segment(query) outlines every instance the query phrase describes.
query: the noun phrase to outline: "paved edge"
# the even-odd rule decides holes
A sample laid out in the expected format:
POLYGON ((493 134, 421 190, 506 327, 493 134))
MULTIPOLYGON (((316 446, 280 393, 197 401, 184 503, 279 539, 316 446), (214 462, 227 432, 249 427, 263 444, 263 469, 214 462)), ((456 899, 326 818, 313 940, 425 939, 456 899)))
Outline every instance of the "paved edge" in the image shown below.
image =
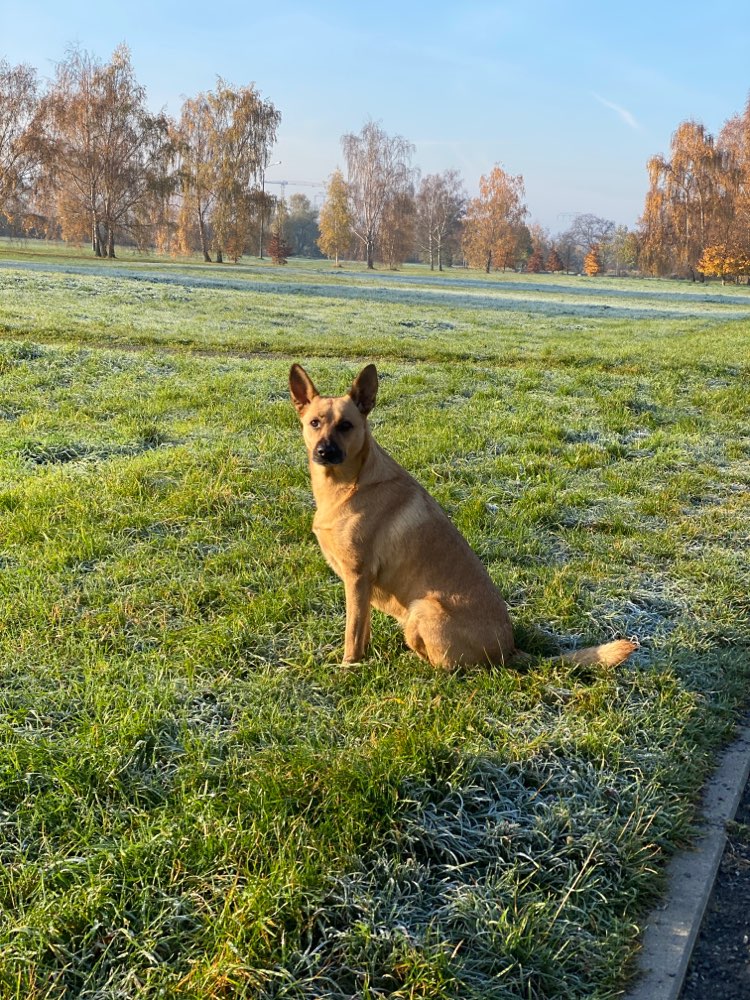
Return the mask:
POLYGON ((639 975, 631 990, 624 993, 624 1000, 677 1000, 680 994, 691 955, 713 887, 726 842, 726 822, 734 818, 750 772, 750 724, 746 718, 734 741, 722 755, 717 769, 704 788, 699 837, 693 849, 676 855, 668 866, 665 900, 648 916, 638 960, 639 975))

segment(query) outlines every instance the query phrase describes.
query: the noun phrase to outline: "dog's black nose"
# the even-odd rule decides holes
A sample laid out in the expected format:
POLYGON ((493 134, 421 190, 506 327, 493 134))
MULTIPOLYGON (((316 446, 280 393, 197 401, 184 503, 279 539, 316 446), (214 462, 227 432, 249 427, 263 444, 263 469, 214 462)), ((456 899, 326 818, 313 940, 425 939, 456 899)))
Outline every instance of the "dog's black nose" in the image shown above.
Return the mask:
POLYGON ((337 444, 331 441, 321 441, 315 446, 313 457, 318 464, 340 464, 344 458, 344 454, 337 444))

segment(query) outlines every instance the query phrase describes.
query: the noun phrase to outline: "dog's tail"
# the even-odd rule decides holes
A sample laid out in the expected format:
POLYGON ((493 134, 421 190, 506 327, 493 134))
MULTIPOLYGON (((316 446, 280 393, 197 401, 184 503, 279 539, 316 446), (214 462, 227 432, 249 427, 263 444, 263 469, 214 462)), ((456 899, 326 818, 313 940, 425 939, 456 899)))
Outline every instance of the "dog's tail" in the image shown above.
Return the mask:
MULTIPOLYGON (((628 640, 622 639, 568 653, 560 654, 553 658, 558 662, 566 664, 583 666, 598 665, 608 667, 613 667, 624 661, 639 648, 638 640, 628 640)), ((524 652, 517 650, 511 661, 512 666, 520 666, 536 661, 540 658, 524 652)))
POLYGON ((599 665, 607 667, 614 667, 625 660, 639 648, 639 644, 633 640, 622 639, 586 648, 575 652, 562 654, 559 658, 563 663, 587 666, 588 665, 599 665))

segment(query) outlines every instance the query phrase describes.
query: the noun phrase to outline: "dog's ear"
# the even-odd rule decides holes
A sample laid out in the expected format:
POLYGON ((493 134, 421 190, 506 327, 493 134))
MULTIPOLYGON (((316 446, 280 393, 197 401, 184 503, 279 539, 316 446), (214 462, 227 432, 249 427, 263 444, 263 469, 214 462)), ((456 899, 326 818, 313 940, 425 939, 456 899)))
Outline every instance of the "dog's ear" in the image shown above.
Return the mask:
POLYGON ((312 381, 305 371, 300 365, 295 363, 290 369, 289 384, 292 401, 300 417, 312 401, 319 394, 312 381))
POLYGON ((375 364, 369 364, 359 374, 352 385, 349 394, 357 407, 364 416, 368 415, 374 407, 378 388, 378 378, 375 364))

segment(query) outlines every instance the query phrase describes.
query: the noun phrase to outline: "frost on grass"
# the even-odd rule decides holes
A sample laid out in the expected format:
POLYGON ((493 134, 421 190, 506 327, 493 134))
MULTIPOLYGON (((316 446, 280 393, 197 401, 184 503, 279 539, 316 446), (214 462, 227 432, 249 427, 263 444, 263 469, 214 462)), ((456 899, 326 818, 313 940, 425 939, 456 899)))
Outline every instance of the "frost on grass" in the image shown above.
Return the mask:
POLYGON ((308 997, 390 996, 408 983, 410 959, 420 955, 422 983, 449 986, 446 996, 503 1000, 523 996, 589 997, 590 984, 580 978, 581 970, 605 980, 608 958, 605 928, 623 930, 629 890, 620 883, 637 825, 644 821, 644 802, 638 803, 634 774, 623 770, 618 777, 584 761, 571 762, 548 752, 516 765, 481 757, 445 784, 415 784, 404 789, 404 810, 387 844, 364 859, 359 867, 332 880, 326 902, 312 917, 313 930, 307 947, 287 966, 296 987, 289 995, 308 997), (615 804, 632 811, 634 830, 618 829, 615 804))

